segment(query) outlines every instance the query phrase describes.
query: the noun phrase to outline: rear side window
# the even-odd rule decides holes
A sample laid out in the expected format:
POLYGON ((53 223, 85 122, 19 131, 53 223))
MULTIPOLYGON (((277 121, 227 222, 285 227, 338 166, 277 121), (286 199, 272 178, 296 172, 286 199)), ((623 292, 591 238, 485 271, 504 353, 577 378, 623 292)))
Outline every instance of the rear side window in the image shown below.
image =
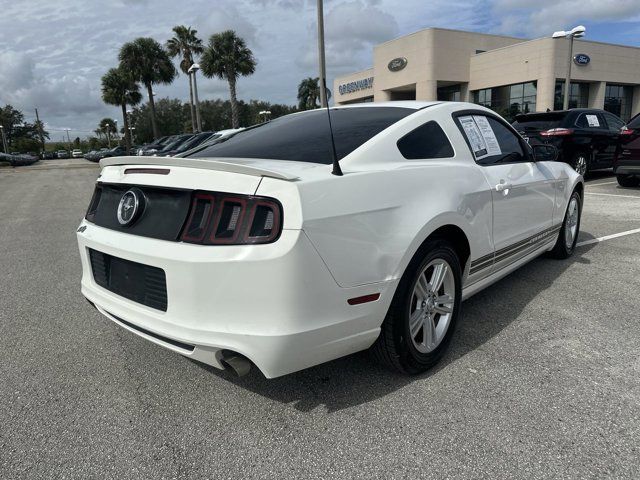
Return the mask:
MULTIPOLYGON (((328 164, 332 163, 331 133, 329 127, 328 114, 326 108, 284 116, 264 124, 241 131, 216 144, 208 146, 189 155, 194 157, 260 158, 328 164)), ((415 112, 414 109, 398 107, 353 107, 331 109, 331 119, 338 160, 343 158, 376 135, 401 119, 415 112)))
POLYGON ((639 114, 634 117, 631 120, 627 125, 628 127, 633 129, 640 128, 640 114, 639 114))
POLYGON ((606 129, 606 125, 603 118, 601 114, 597 113, 582 113, 576 121, 576 126, 582 128, 602 129, 606 129))
POLYGON ((542 113, 516 116, 516 120, 512 125, 516 130, 528 132, 547 130, 560 127, 566 117, 566 113, 547 112, 549 113, 542 113))
POLYGON ((454 156, 454 151, 446 135, 438 123, 434 121, 430 121, 412 131, 397 141, 397 146, 404 158, 410 159, 450 158, 454 156))
POLYGON ((606 112, 604 113, 609 129, 609 130, 618 131, 624 126, 624 122, 618 117, 610 113, 606 112))

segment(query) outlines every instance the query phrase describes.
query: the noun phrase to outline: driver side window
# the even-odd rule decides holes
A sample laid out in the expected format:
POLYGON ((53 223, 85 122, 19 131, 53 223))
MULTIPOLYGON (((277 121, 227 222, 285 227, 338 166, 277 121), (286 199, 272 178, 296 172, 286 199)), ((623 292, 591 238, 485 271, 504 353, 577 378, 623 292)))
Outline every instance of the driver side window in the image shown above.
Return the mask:
POLYGON ((465 136, 477 163, 481 165, 489 165, 524 162, 528 159, 519 137, 504 124, 492 117, 480 114, 458 116, 458 125, 465 136))

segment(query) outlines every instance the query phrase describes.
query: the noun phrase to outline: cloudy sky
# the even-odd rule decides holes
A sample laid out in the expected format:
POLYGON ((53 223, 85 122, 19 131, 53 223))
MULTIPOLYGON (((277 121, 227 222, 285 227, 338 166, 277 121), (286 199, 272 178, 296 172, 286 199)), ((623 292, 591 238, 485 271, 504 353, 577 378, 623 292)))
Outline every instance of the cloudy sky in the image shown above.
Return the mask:
MULTIPOLYGON (((100 77, 117 62, 117 52, 122 43, 140 36, 151 36, 162 42, 170 38, 173 25, 192 25, 204 39, 215 32, 231 28, 244 37, 258 60, 258 69, 252 77, 241 79, 238 86, 240 98, 294 104, 298 82, 303 78, 316 75, 315 0, 56 0, 0 0, 0 106, 9 103, 25 112, 28 121, 33 120, 36 106, 55 141, 62 137, 64 128, 72 128, 71 135, 84 137, 92 131, 102 117, 120 118, 118 109, 104 105, 100 98, 100 77)), ((325 0, 328 83, 337 75, 371 66, 372 45, 431 26, 536 38, 581 23, 588 27, 588 39, 640 46, 640 0, 325 0)), ((155 88, 159 97, 188 99, 188 84, 185 75, 180 75, 173 84, 155 88)), ((228 98, 226 83, 200 78, 199 86, 200 98, 228 98)))

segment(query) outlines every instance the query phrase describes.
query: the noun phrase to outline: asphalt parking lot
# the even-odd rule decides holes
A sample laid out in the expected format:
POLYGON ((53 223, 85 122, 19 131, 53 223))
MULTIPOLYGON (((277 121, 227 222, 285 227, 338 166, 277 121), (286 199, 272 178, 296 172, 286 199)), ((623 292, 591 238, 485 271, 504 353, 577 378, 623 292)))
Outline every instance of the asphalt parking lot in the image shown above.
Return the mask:
POLYGON ((599 174, 588 180, 579 249, 568 262, 540 258, 464 303, 464 315, 448 355, 437 369, 419 377, 403 377, 383 370, 362 353, 274 380, 267 380, 255 371, 242 378, 195 363, 119 328, 92 309, 79 292, 80 267, 74 234, 89 201, 98 169, 94 164, 86 168, 0 169, 0 478, 495 478, 640 478, 640 232, 597 241, 603 237, 640 229, 640 189, 620 189, 611 174, 599 174))

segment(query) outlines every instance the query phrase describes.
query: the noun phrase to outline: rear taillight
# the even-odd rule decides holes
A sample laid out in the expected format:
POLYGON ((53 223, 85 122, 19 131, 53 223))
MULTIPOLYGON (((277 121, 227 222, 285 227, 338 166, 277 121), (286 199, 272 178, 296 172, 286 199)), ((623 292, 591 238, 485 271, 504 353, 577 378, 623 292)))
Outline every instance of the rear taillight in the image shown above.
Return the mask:
POLYGON ((102 187, 98 184, 95 189, 88 209, 85 216, 85 219, 91 222, 94 222, 95 216, 100 200, 102 192, 102 187))
POLYGON ((629 129, 629 128, 625 126, 621 128, 620 135, 625 135, 623 136, 632 135, 635 133, 634 129, 629 129))
POLYGON ((194 192, 188 217, 181 236, 183 242, 212 245, 233 245, 270 243, 277 240, 282 230, 282 208, 279 202, 274 199, 263 197, 212 192, 194 192))
POLYGON ((565 128, 555 128, 553 129, 552 129, 540 132, 540 135, 544 137, 557 136, 566 136, 570 135, 574 133, 573 129, 565 128))

